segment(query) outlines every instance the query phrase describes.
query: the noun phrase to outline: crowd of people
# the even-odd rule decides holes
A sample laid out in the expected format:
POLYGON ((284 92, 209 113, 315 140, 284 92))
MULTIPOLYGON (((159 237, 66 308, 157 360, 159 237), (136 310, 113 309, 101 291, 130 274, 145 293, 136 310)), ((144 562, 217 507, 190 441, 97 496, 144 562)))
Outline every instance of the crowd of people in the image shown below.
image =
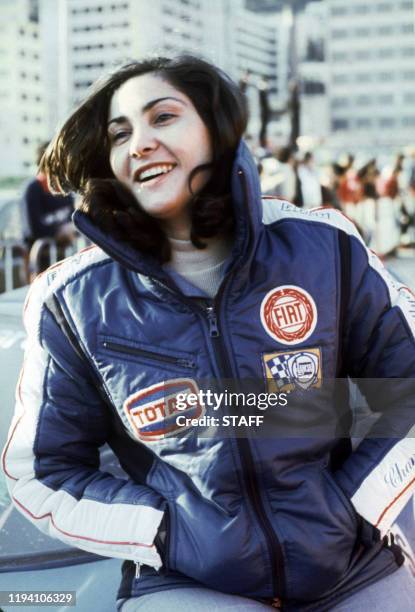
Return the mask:
MULTIPOLYGON (((375 157, 363 164, 357 164, 355 156, 349 153, 339 160, 324 166, 317 164, 313 152, 300 153, 290 146, 283 146, 272 153, 257 155, 262 191, 266 195, 273 195, 306 209, 327 206, 340 210, 354 222, 367 244, 382 256, 395 253, 398 247, 410 247, 415 245, 415 148, 410 155, 397 154, 391 164, 380 167, 375 157)), ((74 208, 73 195, 61 196, 50 192, 43 174, 39 173, 24 189, 21 202, 24 222, 25 239, 30 248, 38 238, 51 238, 56 241, 59 260, 63 255, 62 248, 73 242, 75 234, 70 218, 74 208)), ((47 267, 49 261, 47 249, 42 255, 41 270, 47 267)), ((38 163, 46 148, 46 143, 39 148, 38 163)))
POLYGON ((374 157, 362 165, 357 164, 354 155, 348 154, 342 159, 324 167, 317 167, 313 153, 308 151, 304 154, 300 154, 289 147, 281 147, 273 156, 267 155, 260 162, 261 181, 264 193, 278 196, 305 208, 329 206, 342 210, 356 225, 368 245, 382 255, 393 253, 399 246, 411 246, 415 241, 415 152, 407 156, 401 153, 397 155, 391 164, 381 167, 374 157))

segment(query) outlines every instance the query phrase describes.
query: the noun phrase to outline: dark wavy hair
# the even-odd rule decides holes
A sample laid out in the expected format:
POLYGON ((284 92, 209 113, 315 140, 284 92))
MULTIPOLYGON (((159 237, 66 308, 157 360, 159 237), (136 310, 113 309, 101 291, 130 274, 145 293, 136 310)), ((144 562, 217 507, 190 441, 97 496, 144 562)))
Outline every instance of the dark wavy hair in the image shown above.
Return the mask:
POLYGON ((170 245, 158 222, 138 206, 135 196, 126 186, 115 178, 109 163, 110 144, 107 129, 109 107, 113 94, 124 82, 133 77, 149 73, 158 75, 187 96, 191 101, 208 130, 211 139, 213 158, 212 163, 194 168, 189 177, 189 189, 192 194, 191 182, 197 172, 210 167, 212 176, 199 194, 193 194, 191 202, 191 240, 196 247, 205 248, 202 239, 231 231, 233 224, 233 217, 230 192, 230 179, 232 163, 238 143, 246 128, 248 116, 245 100, 236 84, 222 71, 208 62, 194 56, 184 55, 172 58, 161 57, 146 59, 124 65, 96 83, 91 92, 65 123, 49 146, 41 162, 41 169, 47 176, 52 190, 62 193, 74 191, 82 195, 79 206, 101 229, 140 250, 151 254, 164 263, 170 258, 170 245))

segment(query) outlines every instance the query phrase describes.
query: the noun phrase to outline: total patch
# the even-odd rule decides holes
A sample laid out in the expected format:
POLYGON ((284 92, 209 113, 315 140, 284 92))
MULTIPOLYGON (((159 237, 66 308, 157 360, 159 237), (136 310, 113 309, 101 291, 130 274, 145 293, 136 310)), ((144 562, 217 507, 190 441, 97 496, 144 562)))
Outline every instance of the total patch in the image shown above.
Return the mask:
POLYGON ((289 392, 295 389, 301 389, 306 390, 312 388, 320 388, 322 380, 321 365, 321 352, 319 348, 312 348, 305 350, 268 353, 263 355, 263 361, 265 376, 267 380, 269 392, 289 392))
POLYGON ((317 322, 317 309, 313 298, 308 292, 298 286, 290 285, 284 285, 276 288, 267 293, 262 302, 260 314, 262 324, 265 330, 270 336, 281 344, 290 345, 298 344, 308 339, 315 329, 317 322))
POLYGON ((128 397, 125 401, 123 407, 136 435, 140 440, 153 442, 174 435, 189 427, 177 425, 176 419, 179 414, 191 418, 198 418, 204 415, 205 410, 204 405, 200 403, 188 405, 182 410, 183 402, 186 403, 186 394, 199 394, 199 389, 194 379, 184 378, 179 378, 161 382, 139 391, 128 397), (177 408, 178 394, 180 394, 181 410, 177 408))

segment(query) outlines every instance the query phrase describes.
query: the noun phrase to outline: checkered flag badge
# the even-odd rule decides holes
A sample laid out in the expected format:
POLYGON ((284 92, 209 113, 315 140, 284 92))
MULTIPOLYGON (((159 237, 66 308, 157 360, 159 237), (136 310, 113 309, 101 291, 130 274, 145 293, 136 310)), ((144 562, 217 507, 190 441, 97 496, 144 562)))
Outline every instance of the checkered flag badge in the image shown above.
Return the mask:
POLYGON ((291 382, 289 371, 286 364, 287 364, 290 355, 280 355, 270 359, 266 362, 269 369, 278 387, 283 387, 291 382))

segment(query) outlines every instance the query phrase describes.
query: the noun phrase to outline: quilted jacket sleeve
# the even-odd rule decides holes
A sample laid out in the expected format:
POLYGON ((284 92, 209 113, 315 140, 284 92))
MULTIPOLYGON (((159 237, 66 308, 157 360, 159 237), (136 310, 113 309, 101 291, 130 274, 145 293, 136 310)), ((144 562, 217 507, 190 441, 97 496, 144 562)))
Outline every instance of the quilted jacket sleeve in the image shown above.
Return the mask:
POLYGON ((43 301, 47 288, 40 277, 30 291, 25 311, 25 321, 28 333, 27 350, 16 393, 17 403, 2 461, 11 497, 17 508, 42 531, 71 545, 97 554, 141 562, 157 568, 161 566, 161 560, 153 543, 164 512, 164 499, 144 484, 118 478, 99 470, 99 447, 105 443, 110 434, 110 421, 107 408, 85 370, 85 365, 63 333, 43 301))
POLYGON ((352 455, 346 461, 336 475, 338 482, 349 496, 357 512, 383 533, 387 531, 415 489, 415 297, 410 290, 390 276, 377 257, 365 247, 357 237, 351 237, 351 277, 350 296, 346 318, 344 353, 348 374, 355 379, 373 411, 380 412, 381 416, 352 455))

